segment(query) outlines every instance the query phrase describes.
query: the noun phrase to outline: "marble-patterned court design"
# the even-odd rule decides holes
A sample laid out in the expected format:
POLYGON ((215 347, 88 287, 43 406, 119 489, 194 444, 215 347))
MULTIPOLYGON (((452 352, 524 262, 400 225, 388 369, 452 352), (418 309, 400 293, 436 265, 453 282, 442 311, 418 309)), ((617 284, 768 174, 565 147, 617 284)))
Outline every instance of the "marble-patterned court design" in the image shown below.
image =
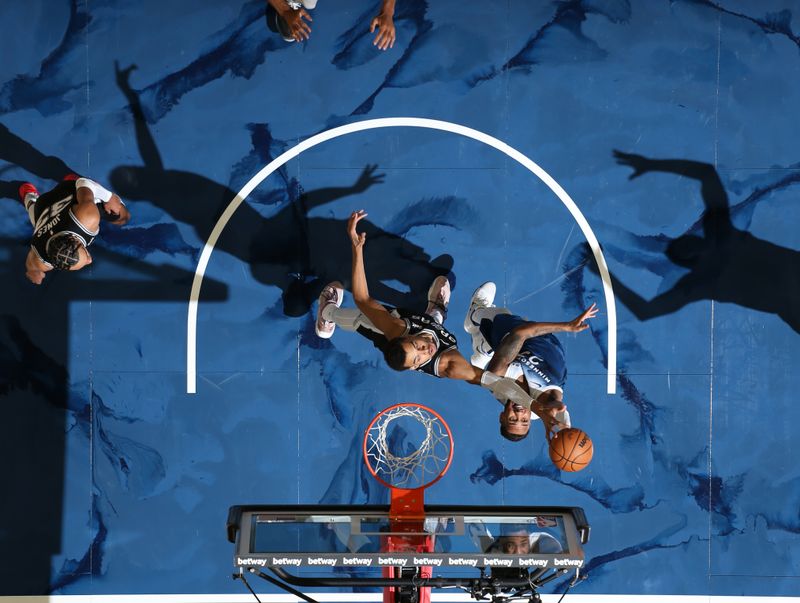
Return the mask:
MULTIPOLYGON (((0 40, 0 227, 4 292, 0 299, 0 601, 20 595, 93 595, 182 595, 186 601, 248 593, 232 578, 232 548, 225 536, 226 511, 231 504, 369 504, 389 501, 360 461, 363 430, 378 410, 403 400, 425 403, 446 417, 455 438, 454 464, 425 498, 435 504, 582 506, 592 525, 584 580, 565 598, 589 595, 800 596, 800 469, 795 461, 800 381, 800 148, 800 5, 790 0, 505 0, 497 2, 397 0, 395 47, 382 53, 373 47, 367 25, 380 3, 373 0, 318 0, 309 42, 287 44, 267 27, 264 1, 33 0, 0 4, 5 33, 0 40), (595 300, 602 310, 587 332, 561 337, 570 367, 565 396, 573 421, 594 440, 594 460, 585 471, 568 475, 552 467, 540 425, 516 445, 499 437, 498 404, 486 391, 465 383, 391 371, 367 340, 343 331, 324 341, 313 333, 317 296, 325 282, 350 282, 350 249, 344 226, 351 210, 366 208, 366 264, 371 293, 385 303, 423 310, 428 286, 436 275, 449 274, 453 290, 447 322, 467 357, 471 344, 461 325, 472 290, 487 279, 498 283, 497 303, 536 321, 568 321, 595 300), (70 172, 94 178, 122 196, 134 218, 122 229, 103 223, 90 267, 76 273, 49 274, 40 287, 26 281, 24 266, 31 229, 16 192, 26 180, 46 192, 70 172), (223 211, 264 166, 312 136, 349 124, 397 116, 439 120, 484 133, 525 155, 563 188, 595 235, 612 277, 616 330, 591 247, 574 213, 545 181, 491 145, 449 131, 411 127, 369 129, 330 139, 293 157, 259 183, 227 221, 209 257, 202 252, 223 211), (200 264, 205 274, 196 309, 196 393, 187 393, 187 322, 192 284, 200 264), (609 349, 617 355, 612 394, 608 385, 609 349)), ((567 581, 555 581, 544 593, 562 593, 567 581)))

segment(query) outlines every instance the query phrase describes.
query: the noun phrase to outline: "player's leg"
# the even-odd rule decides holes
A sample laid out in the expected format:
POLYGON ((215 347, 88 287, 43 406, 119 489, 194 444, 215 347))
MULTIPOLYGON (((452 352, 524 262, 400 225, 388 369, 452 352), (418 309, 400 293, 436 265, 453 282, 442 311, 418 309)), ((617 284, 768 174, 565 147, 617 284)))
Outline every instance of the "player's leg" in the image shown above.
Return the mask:
POLYGON ((323 319, 332 322, 337 326, 347 331, 352 332, 358 331, 362 326, 377 333, 383 333, 357 308, 341 308, 329 305, 323 313, 323 319))
POLYGON ((480 332, 480 324, 482 320, 491 320, 499 314, 512 314, 507 308, 498 308, 493 304, 496 293, 496 285, 492 282, 486 282, 477 288, 473 293, 464 323, 464 329, 467 333, 474 334, 480 332))
POLYGON ((487 327, 485 322, 483 329, 480 324, 484 321, 494 322, 495 317, 503 315, 512 315, 509 309, 492 306, 490 307, 478 307, 472 312, 470 320, 475 322, 477 327, 477 331, 471 332, 473 352, 471 360, 472 364, 480 368, 485 368, 494 353, 494 349, 487 339, 484 330, 486 327, 491 333, 491 326, 487 327))
POLYGON ((36 219, 35 214, 36 201, 38 200, 39 195, 38 191, 34 185, 26 182, 19 187, 19 197, 28 215, 32 225, 34 228, 36 219))
POLYGON ((493 304, 496 293, 496 285, 492 282, 486 282, 477 288, 472 296, 464 324, 464 329, 472 336, 472 350, 471 363, 480 368, 485 368, 493 354, 493 350, 481 331, 480 326, 482 320, 493 320, 498 314, 511 314, 508 309, 495 307, 493 304))
POLYGON ((470 360, 471 364, 479 368, 485 369, 493 355, 494 351, 484 337, 480 330, 470 334, 472 339, 472 354, 470 360))
POLYGON ((330 316, 331 311, 340 307, 343 300, 343 287, 340 282, 335 281, 326 285, 321 291, 318 302, 317 317, 315 325, 315 331, 317 335, 322 338, 330 338, 337 326, 335 322, 330 316))
POLYGON ((320 294, 315 327, 316 334, 322 338, 330 338, 337 326, 352 332, 357 331, 362 327, 379 334, 382 334, 358 308, 340 308, 343 298, 343 287, 340 282, 335 281, 325 286, 320 294))
POLYGON ((471 314, 471 321, 476 322, 476 326, 480 331, 480 325, 483 320, 492 320, 499 315, 507 315, 512 313, 508 308, 500 308, 493 306, 489 307, 478 308, 471 314))
POLYGON ((475 321, 473 317, 474 312, 480 309, 493 307, 493 303, 496 292, 496 285, 492 282, 486 282, 481 285, 473 292, 465 319, 464 324, 464 329, 467 333, 474 334, 479 332, 480 321, 475 321))
POLYGON ((449 281, 446 276, 439 276, 433 282, 428 291, 427 299, 428 303, 425 314, 429 315, 435 319, 438 323, 442 324, 446 318, 450 298, 451 290, 449 281))

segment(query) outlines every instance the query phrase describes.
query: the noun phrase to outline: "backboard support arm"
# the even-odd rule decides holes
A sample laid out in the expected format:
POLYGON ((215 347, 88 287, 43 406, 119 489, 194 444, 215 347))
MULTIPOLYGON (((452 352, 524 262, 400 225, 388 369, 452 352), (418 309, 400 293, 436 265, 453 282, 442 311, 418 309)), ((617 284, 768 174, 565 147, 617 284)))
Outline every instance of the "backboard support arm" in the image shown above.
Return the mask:
MULTIPOLYGON (((354 577, 303 577, 295 575, 281 568, 271 566, 270 571, 289 584, 302 587, 372 587, 415 586, 435 588, 456 587, 481 590, 483 587, 491 592, 494 588, 511 589, 536 588, 570 571, 566 569, 553 570, 552 574, 543 579, 532 580, 526 571, 524 577, 509 577, 487 576, 479 578, 471 577, 391 578, 366 577, 362 578, 354 577)), ((253 573, 261 577, 266 576, 260 570, 252 569, 253 573)))
MULTIPOLYGON (((297 597, 309 603, 319 603, 319 602, 298 590, 258 570, 251 568, 249 571, 268 582, 297 597)), ((259 600, 248 583, 243 573, 238 574, 233 574, 233 579, 241 579, 254 596, 259 600)))

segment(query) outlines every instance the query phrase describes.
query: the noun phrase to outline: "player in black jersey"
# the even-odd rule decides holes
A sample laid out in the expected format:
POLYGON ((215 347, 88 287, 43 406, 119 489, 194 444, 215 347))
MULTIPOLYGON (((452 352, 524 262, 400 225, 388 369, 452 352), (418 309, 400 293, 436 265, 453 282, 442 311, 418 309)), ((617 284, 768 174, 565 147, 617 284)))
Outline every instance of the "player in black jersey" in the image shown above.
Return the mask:
POLYGON ((88 247, 99 233, 99 225, 101 218, 121 226, 129 220, 130 214, 118 196, 91 180, 73 175, 69 175, 52 190, 41 195, 32 183, 24 183, 19 190, 20 199, 28 214, 34 230, 30 249, 25 262, 27 278, 36 285, 41 284, 47 272, 54 269, 75 271, 83 268, 93 262, 88 247))
POLYGON ((363 250, 366 234, 356 232, 356 224, 367 215, 363 210, 351 215, 347 226, 352 245, 353 259, 352 277, 354 298, 358 309, 348 310, 339 308, 343 297, 343 290, 340 283, 334 282, 326 286, 320 296, 316 332, 320 337, 329 338, 337 325, 347 330, 356 331, 369 339, 382 351, 389 366, 396 370, 418 370, 439 377, 451 377, 461 364, 452 359, 457 356, 465 364, 460 369, 469 369, 468 364, 458 352, 456 337, 442 325, 445 316, 450 295, 450 286, 446 277, 442 276, 436 278, 428 293, 428 307, 425 313, 416 313, 410 310, 389 308, 370 297, 364 269, 363 250))
POLYGON ((450 293, 449 283, 445 277, 437 277, 428 293, 428 307, 425 314, 416 313, 406 310, 389 308, 370 297, 364 267, 363 249, 367 235, 357 232, 357 223, 367 215, 363 210, 352 213, 347 228, 352 247, 352 292, 358 310, 340 309, 343 298, 343 289, 340 283, 334 282, 326 286, 320 296, 316 327, 317 334, 325 339, 331 337, 336 326, 359 333, 369 338, 383 352, 387 365, 396 370, 418 370, 437 377, 461 380, 486 387, 494 393, 502 388, 504 399, 511 399, 517 404, 530 403, 530 396, 512 380, 491 375, 489 380, 483 378, 486 371, 472 365, 458 352, 456 339, 443 325, 450 293))

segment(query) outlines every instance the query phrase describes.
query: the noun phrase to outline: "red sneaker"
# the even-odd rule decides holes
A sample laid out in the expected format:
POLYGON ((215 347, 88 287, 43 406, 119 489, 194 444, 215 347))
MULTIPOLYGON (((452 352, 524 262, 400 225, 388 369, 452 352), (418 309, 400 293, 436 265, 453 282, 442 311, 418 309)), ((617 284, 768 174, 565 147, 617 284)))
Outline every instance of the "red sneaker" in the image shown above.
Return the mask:
POLYGON ((62 178, 62 181, 74 181, 80 178, 79 177, 78 175, 73 173, 69 173, 71 174, 68 174, 62 178))
POLYGON ((18 190, 19 194, 20 200, 24 205, 26 195, 31 193, 38 196, 39 193, 37 189, 32 183, 26 182, 20 186, 18 190))

